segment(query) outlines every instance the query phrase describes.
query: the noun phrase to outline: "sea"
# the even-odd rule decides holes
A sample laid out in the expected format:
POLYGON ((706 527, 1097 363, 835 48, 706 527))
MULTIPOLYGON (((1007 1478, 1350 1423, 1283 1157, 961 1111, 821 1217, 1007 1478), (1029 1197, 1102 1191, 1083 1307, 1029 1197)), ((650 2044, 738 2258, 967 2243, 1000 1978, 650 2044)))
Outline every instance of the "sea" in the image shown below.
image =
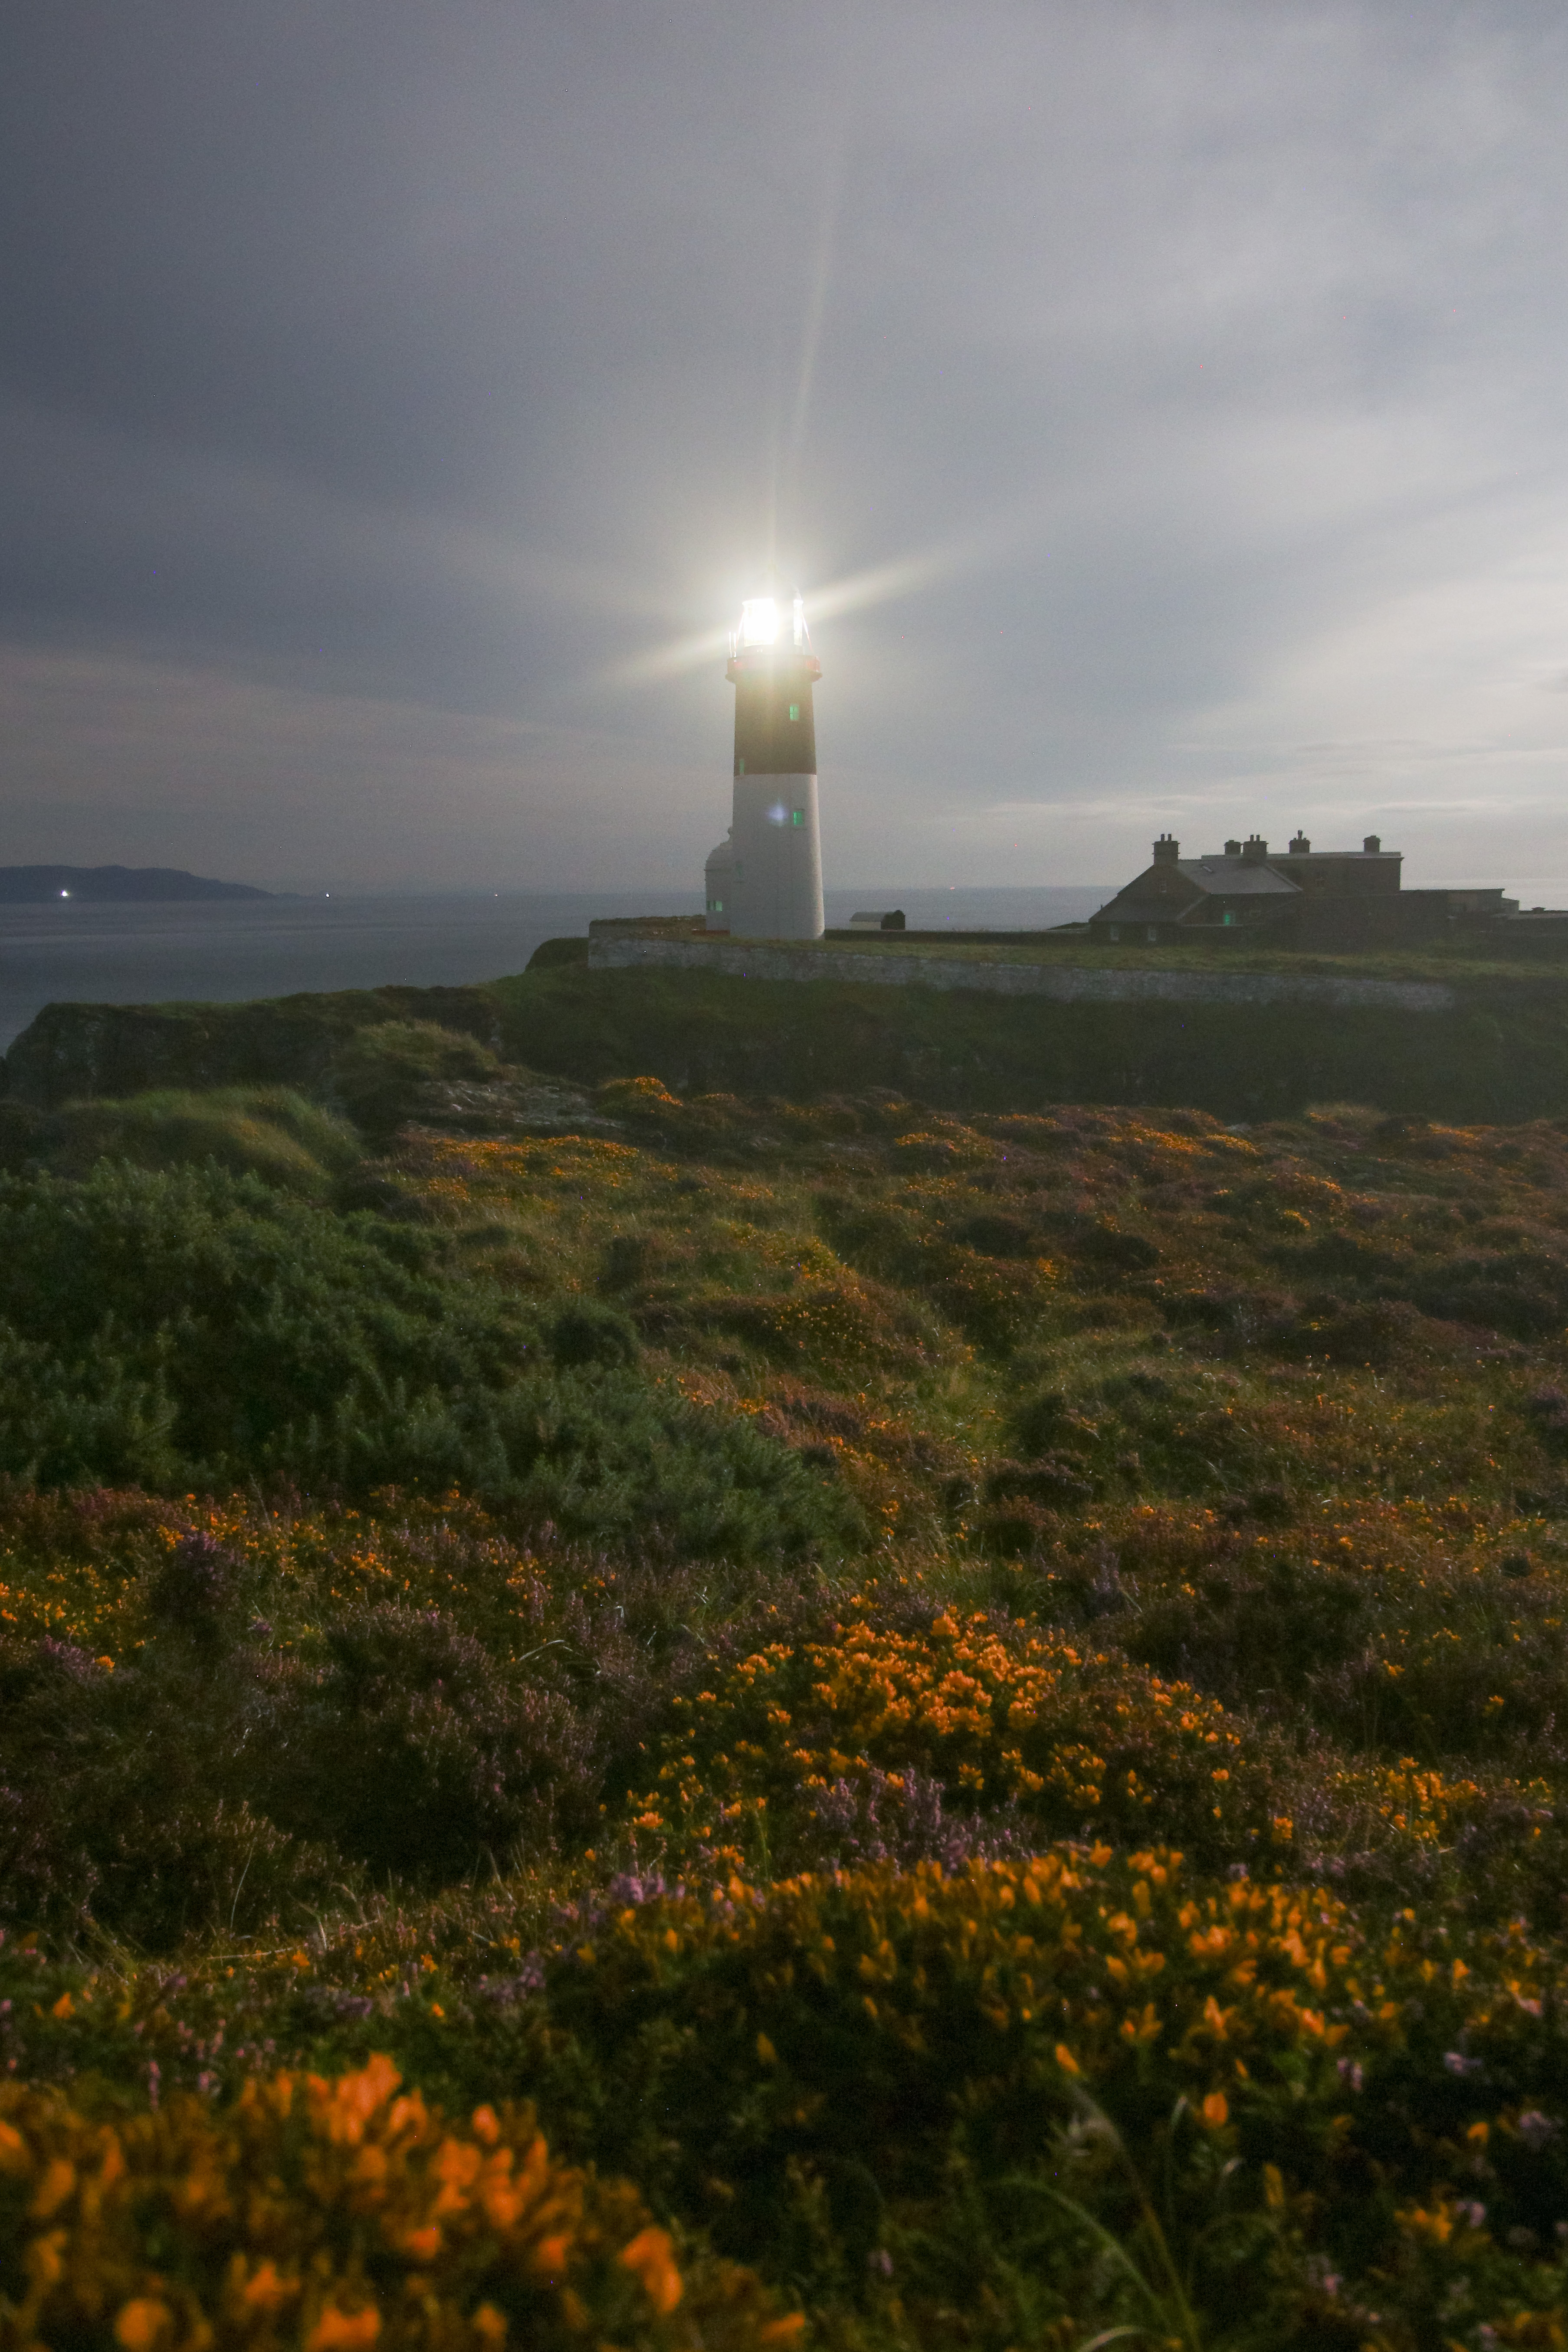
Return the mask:
MULTIPOLYGON (((58 902, 0 907, 0 1049, 10 1044, 47 1003, 236 1002, 297 992, 369 988, 386 984, 457 985, 517 973, 545 938, 584 934, 593 918, 699 912, 701 900, 689 893, 648 892, 331 897, 132 904, 58 902)), ((846 924, 856 910, 903 908, 910 929, 1043 929, 1086 918, 1112 893, 1106 887, 872 888, 826 892, 828 926, 846 924)))

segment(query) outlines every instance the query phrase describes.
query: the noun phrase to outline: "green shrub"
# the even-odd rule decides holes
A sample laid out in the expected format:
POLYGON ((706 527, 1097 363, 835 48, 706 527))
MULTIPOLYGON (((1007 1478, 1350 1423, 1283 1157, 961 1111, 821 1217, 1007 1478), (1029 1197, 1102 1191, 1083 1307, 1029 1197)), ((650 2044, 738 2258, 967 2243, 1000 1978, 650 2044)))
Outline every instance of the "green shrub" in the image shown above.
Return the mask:
POLYGON ((532 1687, 442 1612, 381 1604, 352 1611, 324 1629, 321 1664, 298 1659, 271 1683, 267 1744, 249 1777, 268 1819, 374 1873, 439 1885, 513 1857, 522 1840, 541 1849, 557 1830, 579 1833, 597 1816, 587 1727, 562 1695, 532 1687))
POLYGON ((49 1486, 126 1478, 165 1488, 222 1486, 258 1475, 361 1493, 389 1484, 440 1492, 453 1486, 584 1537, 667 1543, 705 1557, 797 1557, 856 1537, 857 1513, 793 1453, 742 1418, 701 1409, 625 1364, 636 1336, 615 1308, 587 1300, 564 1312, 555 1328, 560 1371, 546 1370, 531 1321, 502 1295, 463 1276, 442 1234, 363 1214, 341 1217, 212 1168, 162 1174, 102 1162, 79 1184, 51 1177, 0 1178, 0 1470, 49 1486))
POLYGON ((353 1130, 323 1108, 288 1087, 233 1088, 197 1093, 162 1089, 125 1100, 69 1104, 40 1121, 31 1155, 61 1175, 85 1175, 99 1160, 112 1159, 150 1170, 170 1170, 212 1162, 233 1175, 253 1174, 280 1190, 320 1196, 331 1180, 359 1159, 362 1146, 353 1130))
POLYGON ((1058 1385, 1024 1394, 1009 1415, 1009 1433, 1023 1461, 1002 1462, 991 1474, 988 1490, 994 1498, 1030 1495, 1044 1502, 1132 1494, 1230 1495, 1238 1488, 1258 1490, 1292 1466, 1292 1450, 1270 1430, 1257 1398, 1234 1371, 1180 1364, 1166 1371, 1139 1364, 1095 1381, 1072 1396, 1058 1385))
POLYGON ((213 1168, 159 1174, 102 1162, 79 1185, 54 1179, 0 1179, 0 1318, 14 1346, 0 1392, 0 1467, 55 1484, 123 1474, 139 1446, 148 1456, 139 1475, 206 1484, 267 1472, 344 1478, 390 1476, 391 1435, 411 1392, 498 1381, 527 1353, 516 1319, 440 1280, 439 1244, 366 1220, 342 1220, 213 1168), (42 1425, 33 1401, 37 1349, 48 1350, 51 1415, 42 1425), (36 1353, 18 1360, 15 1342, 36 1353))
POLYGON ((550 1333, 551 1350, 556 1364, 568 1368, 594 1364, 623 1364, 632 1361, 640 1350, 637 1331, 627 1318, 608 1307, 584 1300, 563 1310, 553 1320, 550 1333))
MULTIPOLYGON (((1031 1230, 1016 1219, 990 1214, 961 1222, 950 1233, 939 1221, 940 1202, 885 1193, 857 1199, 828 1190, 816 1197, 817 1222, 825 1236, 844 1261, 875 1280, 915 1290, 975 1344, 1003 1356, 1041 1324, 1049 1295, 1028 1265, 998 1263, 1032 1254, 1031 1230)), ((916 1156, 962 1149, 946 1136, 904 1139, 920 1147, 916 1156)))
POLYGON ((494 1054, 476 1038, 427 1021, 390 1021, 356 1030, 332 1057, 328 1087, 358 1126, 373 1136, 384 1136, 429 1106, 430 1093, 443 1082, 489 1083, 500 1076, 501 1066, 494 1054))
POLYGON ((128 1358, 120 1351, 115 1324, 108 1318, 91 1343, 64 1353, 47 1339, 27 1340, 9 1324, 0 1323, 0 1472, 46 1485, 81 1483, 138 1483, 155 1488, 179 1482, 185 1462, 176 1433, 180 1404, 164 1378, 165 1346, 142 1344, 128 1358))
POLYGON ((11 1639, 0 1645, 0 1913, 10 1925, 68 1937, 96 1926, 159 1950, 198 1930, 252 1932, 279 1913, 329 1900, 345 1858, 300 1842, 253 1807, 245 1790, 257 1759, 269 1752, 279 1727, 254 1651, 156 1641, 121 1664, 51 1638, 11 1639))
POLYGON ((831 1480, 746 1418, 703 1410, 689 1402, 673 1385, 653 1384, 632 1370, 605 1366, 564 1370, 550 1380, 535 1375, 491 1399, 456 1405, 472 1458, 491 1454, 498 1467, 491 1478, 473 1481, 479 1495, 521 1507, 573 1535, 631 1545, 653 1543, 679 1556, 732 1559, 799 1559, 858 1544, 864 1533, 859 1511, 831 1480))
POLYGON ((568 965, 587 966, 590 942, 586 936, 573 936, 550 939, 542 941, 534 950, 525 969, 530 971, 554 969, 568 965))

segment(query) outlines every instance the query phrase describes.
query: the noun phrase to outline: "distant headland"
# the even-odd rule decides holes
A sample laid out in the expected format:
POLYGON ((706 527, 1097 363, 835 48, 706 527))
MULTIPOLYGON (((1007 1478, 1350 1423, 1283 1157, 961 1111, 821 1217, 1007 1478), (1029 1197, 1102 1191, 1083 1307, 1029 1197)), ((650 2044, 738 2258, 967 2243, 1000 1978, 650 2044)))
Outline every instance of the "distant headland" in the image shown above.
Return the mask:
POLYGON ((116 865, 91 867, 38 865, 0 866, 0 904, 39 903, 64 898, 85 901, 260 900, 279 896, 252 886, 202 877, 181 869, 130 868, 116 865))

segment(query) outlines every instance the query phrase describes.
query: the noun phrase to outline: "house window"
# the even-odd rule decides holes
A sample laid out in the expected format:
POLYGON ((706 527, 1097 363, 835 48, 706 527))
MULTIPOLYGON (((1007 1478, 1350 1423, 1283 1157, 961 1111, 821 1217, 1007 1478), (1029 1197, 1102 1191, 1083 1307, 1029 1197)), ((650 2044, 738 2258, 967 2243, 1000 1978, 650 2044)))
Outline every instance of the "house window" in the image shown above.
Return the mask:
POLYGON ((1231 927, 1235 925, 1237 919, 1234 909, 1226 909, 1222 913, 1221 919, 1222 927, 1231 927))
POLYGON ((792 822, 794 826, 798 827, 803 826, 805 820, 805 811, 797 808, 792 812, 792 822))
POLYGON ((1146 938, 1151 942, 1157 942, 1160 935, 1158 925, 1148 925, 1146 929, 1146 938))
POLYGON ((798 704, 790 704, 788 710, 788 717, 791 721, 798 721, 800 715, 800 708, 798 704))
POLYGON ((1121 930, 1119 926, 1110 926, 1109 931, 1110 940, 1113 942, 1119 942, 1121 939, 1121 930))

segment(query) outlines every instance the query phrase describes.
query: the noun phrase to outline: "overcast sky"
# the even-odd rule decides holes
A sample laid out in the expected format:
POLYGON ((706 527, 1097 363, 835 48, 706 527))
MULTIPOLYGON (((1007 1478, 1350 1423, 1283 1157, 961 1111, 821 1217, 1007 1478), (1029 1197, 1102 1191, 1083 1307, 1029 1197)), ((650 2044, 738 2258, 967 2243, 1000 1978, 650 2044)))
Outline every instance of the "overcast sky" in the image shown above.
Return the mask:
POLYGON ((729 822, 731 703, 721 654, 668 652, 721 629, 768 568, 815 597, 825 861, 830 884, 1121 882, 1166 826, 1194 852, 1239 831, 1403 846, 1407 881, 1568 882, 1568 19, 1561 3, 1093 1, 767 0, 50 0, 7 15, 0 110, 0 861, 160 862, 298 888, 700 887, 701 860, 729 822))

